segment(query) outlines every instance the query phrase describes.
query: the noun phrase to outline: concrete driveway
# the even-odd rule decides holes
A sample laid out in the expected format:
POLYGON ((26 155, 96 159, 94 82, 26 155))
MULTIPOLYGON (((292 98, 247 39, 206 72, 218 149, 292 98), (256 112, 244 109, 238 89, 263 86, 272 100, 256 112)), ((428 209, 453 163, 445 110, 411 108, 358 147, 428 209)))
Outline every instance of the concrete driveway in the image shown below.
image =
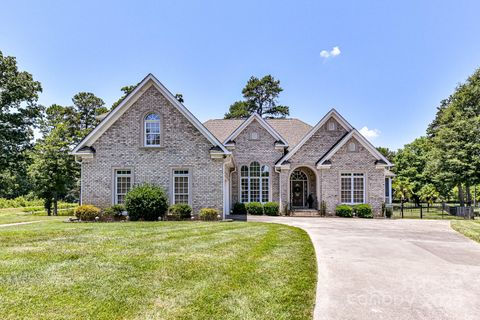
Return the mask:
POLYGON ((308 232, 315 247, 318 264, 317 300, 315 310, 315 319, 441 319, 480 319, 480 245, 468 239, 451 229, 448 221, 416 220, 382 220, 323 218, 253 217, 248 221, 276 222, 300 227, 308 232))

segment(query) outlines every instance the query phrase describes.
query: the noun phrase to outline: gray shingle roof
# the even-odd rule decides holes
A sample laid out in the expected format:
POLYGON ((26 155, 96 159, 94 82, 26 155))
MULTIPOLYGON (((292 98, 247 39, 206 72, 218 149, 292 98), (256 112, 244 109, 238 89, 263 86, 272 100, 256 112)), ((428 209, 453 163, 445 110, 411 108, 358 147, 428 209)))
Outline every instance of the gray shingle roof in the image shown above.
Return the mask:
MULTIPOLYGON (((290 118, 285 119, 265 119, 269 125, 273 127, 289 144, 290 148, 296 145, 306 134, 312 127, 308 124, 298 119, 290 118)), ((204 125, 216 138, 222 142, 242 124, 246 120, 240 119, 213 119, 205 122, 204 125)))

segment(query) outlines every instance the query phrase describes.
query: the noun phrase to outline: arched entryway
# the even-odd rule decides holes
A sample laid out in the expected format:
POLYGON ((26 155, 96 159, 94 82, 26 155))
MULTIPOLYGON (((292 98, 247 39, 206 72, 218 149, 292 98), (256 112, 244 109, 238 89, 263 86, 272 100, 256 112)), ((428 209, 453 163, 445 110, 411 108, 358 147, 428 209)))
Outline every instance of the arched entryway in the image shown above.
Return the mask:
POLYGON ((316 208, 317 203, 316 194, 317 196, 316 187, 316 176, 313 170, 307 167, 298 167, 291 172, 290 177, 290 204, 293 209, 312 209, 316 208))

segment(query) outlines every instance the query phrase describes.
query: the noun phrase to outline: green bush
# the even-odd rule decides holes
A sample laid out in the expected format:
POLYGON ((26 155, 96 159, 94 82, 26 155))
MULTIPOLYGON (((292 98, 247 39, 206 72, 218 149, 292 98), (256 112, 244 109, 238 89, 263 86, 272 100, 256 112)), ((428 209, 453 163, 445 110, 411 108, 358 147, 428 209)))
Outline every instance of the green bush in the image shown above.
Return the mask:
POLYGON ((192 209, 188 204, 175 204, 171 206, 170 206, 168 210, 168 218, 174 220, 178 220, 191 219, 192 209))
POLYGON ((263 215, 263 205, 259 202, 251 202, 246 204, 246 207, 248 214, 255 215, 263 215))
POLYGON ((264 204, 263 208, 265 215, 274 216, 278 216, 279 214, 279 203, 277 202, 268 202, 264 204))
POLYGON ((200 220, 207 221, 214 221, 218 220, 219 211, 217 209, 211 208, 202 208, 199 213, 199 216, 200 220))
POLYGON ((359 204, 354 206, 354 211, 356 215, 357 216, 361 218, 373 218, 373 215, 371 206, 368 204, 359 204))
POLYGON ((103 218, 113 217, 113 218, 117 219, 121 219, 125 216, 123 216, 123 212, 126 211, 125 206, 121 204, 117 204, 103 210, 103 218))
POLYGON ((42 206, 43 204, 43 200, 39 199, 31 199, 27 197, 25 197, 21 196, 13 199, 0 198, 0 209, 5 208, 16 208, 20 207, 37 206, 42 206))
POLYGON ((77 218, 83 221, 91 221, 95 220, 95 218, 100 216, 100 214, 101 210, 98 208, 92 205, 82 205, 75 208, 74 213, 77 218))
POLYGON ((164 217, 168 207, 168 200, 164 189, 158 186, 147 184, 136 186, 127 193, 125 197, 125 207, 128 213, 130 220, 134 221, 141 220, 154 221, 164 217))
POLYGON ((246 215, 247 213, 247 211, 245 203, 242 203, 238 202, 234 204, 233 209, 233 215, 246 215))
POLYGON ((340 217, 353 217, 353 210, 351 206, 343 204, 339 205, 337 205, 336 210, 336 215, 340 217))

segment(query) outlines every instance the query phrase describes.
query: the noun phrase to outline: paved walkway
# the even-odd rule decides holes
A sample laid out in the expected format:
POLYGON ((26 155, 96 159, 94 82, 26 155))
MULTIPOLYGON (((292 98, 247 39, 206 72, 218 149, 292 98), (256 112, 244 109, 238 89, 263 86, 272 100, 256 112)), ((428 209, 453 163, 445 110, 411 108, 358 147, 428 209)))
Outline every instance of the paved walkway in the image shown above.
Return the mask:
POLYGON ((480 245, 468 239, 451 229, 448 221, 418 220, 384 220, 321 218, 261 217, 252 217, 249 221, 277 222, 299 227, 307 231, 311 238, 315 247, 318 264, 317 300, 315 310, 315 319, 432 319, 436 320, 453 319, 475 320, 480 319, 480 245))
POLYGON ((0 224, 0 228, 2 227, 6 227, 20 225, 30 224, 42 222, 41 219, 40 221, 36 221, 22 222, 14 223, 4 224, 0 224))

